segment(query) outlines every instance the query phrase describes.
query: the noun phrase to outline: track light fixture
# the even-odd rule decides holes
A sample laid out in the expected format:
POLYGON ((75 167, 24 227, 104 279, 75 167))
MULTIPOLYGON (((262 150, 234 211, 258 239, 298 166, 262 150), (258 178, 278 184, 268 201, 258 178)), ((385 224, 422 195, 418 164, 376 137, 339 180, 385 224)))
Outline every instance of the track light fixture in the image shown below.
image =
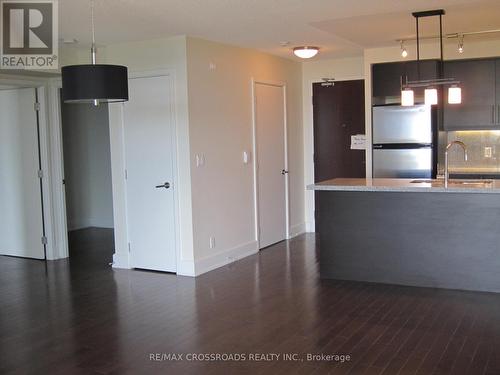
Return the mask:
POLYGON ((464 51, 464 35, 460 35, 458 38, 458 51, 461 55, 464 51))

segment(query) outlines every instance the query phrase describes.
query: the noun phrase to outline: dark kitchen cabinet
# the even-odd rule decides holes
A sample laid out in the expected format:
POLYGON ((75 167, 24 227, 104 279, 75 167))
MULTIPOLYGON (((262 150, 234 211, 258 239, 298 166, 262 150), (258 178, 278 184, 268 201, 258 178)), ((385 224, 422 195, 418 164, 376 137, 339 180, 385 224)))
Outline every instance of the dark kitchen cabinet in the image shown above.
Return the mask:
MULTIPOLYGON (((421 79, 434 79, 438 77, 439 60, 420 60, 420 75, 417 61, 396 62, 376 64, 372 65, 372 104, 377 105, 391 103, 395 103, 400 100, 401 92, 401 82, 406 80, 413 81, 421 79)), ((423 89, 415 89, 415 94, 416 102, 423 101, 423 89)))
POLYGON ((454 78, 460 81, 460 86, 462 90, 462 104, 448 104, 448 91, 446 86, 444 92, 444 115, 443 122, 444 130, 474 130, 498 128, 498 104, 496 99, 499 88, 500 82, 496 73, 496 67, 500 67, 495 59, 484 59, 480 60, 468 60, 446 61, 444 65, 444 78, 454 78))

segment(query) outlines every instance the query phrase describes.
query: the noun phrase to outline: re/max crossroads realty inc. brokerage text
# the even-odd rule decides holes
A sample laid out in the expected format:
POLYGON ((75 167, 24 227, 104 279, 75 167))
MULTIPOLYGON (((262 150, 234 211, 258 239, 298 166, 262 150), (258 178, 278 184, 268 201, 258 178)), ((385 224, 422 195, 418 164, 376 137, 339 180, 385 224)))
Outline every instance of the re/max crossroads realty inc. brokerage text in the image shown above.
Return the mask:
POLYGON ((294 361, 301 362, 305 361, 314 362, 338 362, 342 363, 351 361, 351 356, 344 354, 305 353, 149 353, 149 360, 155 362, 178 361, 201 362, 221 362, 228 361, 240 362, 244 361, 259 362, 286 361, 294 361))

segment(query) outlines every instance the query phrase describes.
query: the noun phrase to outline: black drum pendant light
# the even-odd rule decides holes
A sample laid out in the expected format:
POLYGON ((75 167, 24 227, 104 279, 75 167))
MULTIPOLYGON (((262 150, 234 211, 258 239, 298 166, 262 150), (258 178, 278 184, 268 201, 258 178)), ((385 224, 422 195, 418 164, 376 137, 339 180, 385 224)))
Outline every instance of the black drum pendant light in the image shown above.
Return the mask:
POLYGON ((62 98, 65 103, 92 103, 97 106, 101 102, 121 102, 128 101, 128 77, 127 66, 96 64, 95 28, 94 27, 94 5, 93 0, 91 0, 91 19, 92 31, 91 64, 66 66, 61 68, 62 78, 62 98))

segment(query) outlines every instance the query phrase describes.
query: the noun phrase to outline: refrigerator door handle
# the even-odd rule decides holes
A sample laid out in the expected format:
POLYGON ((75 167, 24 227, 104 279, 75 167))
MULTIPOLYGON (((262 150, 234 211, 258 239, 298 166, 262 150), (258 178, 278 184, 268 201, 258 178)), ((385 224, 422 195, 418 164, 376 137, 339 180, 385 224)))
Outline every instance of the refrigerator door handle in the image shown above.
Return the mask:
POLYGON ((434 147, 432 143, 388 143, 384 144, 373 144, 373 149, 387 149, 402 150, 409 149, 407 150, 416 149, 421 149, 430 148, 434 147))

